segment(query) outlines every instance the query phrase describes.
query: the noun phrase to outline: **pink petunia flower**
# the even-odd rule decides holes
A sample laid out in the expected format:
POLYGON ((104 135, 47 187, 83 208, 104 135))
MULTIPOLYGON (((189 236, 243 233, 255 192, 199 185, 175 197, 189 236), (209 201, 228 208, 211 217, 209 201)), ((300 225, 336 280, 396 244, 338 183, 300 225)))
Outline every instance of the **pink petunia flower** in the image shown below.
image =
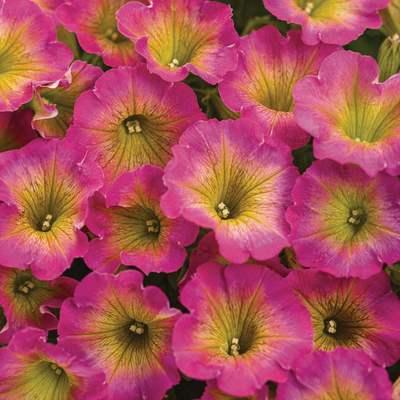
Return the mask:
POLYGON ((345 399, 380 400, 392 400, 393 391, 388 373, 385 369, 374 364, 369 357, 359 350, 351 349, 346 350, 338 346, 333 352, 318 351, 300 359, 294 371, 290 373, 289 378, 286 382, 278 385, 276 400, 308 400, 325 399, 338 400, 345 399))
POLYGON ((290 148, 280 141, 273 142, 257 124, 247 119, 199 122, 187 130, 182 136, 178 145, 173 148, 174 157, 165 168, 164 184, 170 189, 161 198, 162 211, 170 218, 177 218, 180 214, 186 219, 206 228, 214 229, 221 256, 231 262, 243 263, 251 256, 257 260, 265 260, 276 256, 289 242, 287 238, 289 227, 284 216, 286 209, 292 202, 290 194, 298 174, 297 169, 293 166, 290 148))
POLYGON ((30 104, 35 113, 32 124, 33 128, 37 129, 43 138, 56 137, 64 137, 73 119, 75 102, 83 92, 93 89, 96 81, 103 73, 101 69, 81 61, 77 60, 71 66, 64 78, 52 85, 35 87, 34 96, 30 104))
POLYGON ((72 52, 64 44, 56 42, 56 29, 52 19, 44 14, 39 5, 28 0, 0 0, 0 57, 1 61, 0 72, 0 111, 13 111, 18 109, 20 105, 29 101, 33 93, 33 84, 43 84, 55 81, 62 78, 66 72, 73 57, 72 52))
POLYGON ((241 111, 242 118, 248 118, 258 123, 273 138, 282 140, 293 149, 300 148, 309 141, 310 135, 296 124, 292 111, 294 107, 292 92, 294 84, 307 75, 317 75, 322 62, 328 55, 342 49, 338 46, 321 43, 311 46, 306 45, 301 41, 301 30, 292 30, 287 33, 287 38, 283 37, 274 26, 266 26, 240 39, 238 67, 233 71, 226 74, 223 80, 219 85, 219 90, 224 103, 235 112, 241 111))
POLYGON ((96 161, 104 171, 105 182, 101 192, 106 193, 113 181, 124 172, 135 169, 145 164, 150 164, 163 168, 172 157, 171 147, 177 144, 182 133, 195 122, 206 119, 206 115, 200 111, 194 92, 186 85, 182 83, 173 84, 163 81, 158 75, 150 74, 144 64, 140 64, 134 68, 126 67, 108 71, 96 82, 94 90, 83 93, 76 103, 74 118, 74 123, 67 132, 67 137, 88 147, 89 157, 96 161))
POLYGON ((199 231, 199 227, 181 217, 173 220, 166 217, 160 207, 160 197, 166 190, 162 180, 164 173, 160 168, 149 165, 145 165, 133 171, 126 172, 116 179, 107 194, 107 199, 99 191, 89 201, 89 214, 86 222, 89 229, 101 238, 90 241, 89 252, 85 256, 85 261, 90 268, 100 272, 114 273, 122 262, 125 265, 133 265, 140 269, 146 274, 153 272, 172 272, 178 270, 184 263, 186 256, 186 252, 183 246, 188 246, 195 241, 199 231))
POLYGON ((400 105, 398 99, 398 93, 400 89, 400 75, 395 75, 383 83, 377 83, 379 72, 376 62, 370 57, 350 52, 336 52, 323 61, 319 75, 315 77, 305 77, 295 85, 293 94, 296 107, 293 112, 297 123, 315 138, 313 144, 315 157, 319 159, 330 158, 342 164, 351 163, 360 165, 368 175, 372 177, 377 175, 379 171, 384 170, 391 175, 400 175, 400 105))
POLYGON ((69 354, 59 346, 46 342, 46 333, 36 328, 27 328, 16 333, 6 348, 0 348, 0 397, 5 400, 29 400, 33 399, 48 400, 98 400, 107 394, 108 389, 103 372, 91 368, 84 362, 77 357, 69 354))
POLYGON ((119 399, 142 400, 143 398, 161 400, 168 389, 179 382, 180 378, 171 349, 172 329, 180 315, 180 310, 170 308, 165 294, 157 286, 143 288, 143 276, 139 271, 127 270, 116 275, 92 273, 85 277, 77 287, 75 293, 75 299, 67 299, 62 307, 58 332, 60 345, 85 360, 93 367, 104 371, 109 385, 109 395, 104 398, 110 400, 119 399))
POLYGON ((183 80, 191 72, 211 84, 215 84, 221 81, 226 72, 235 69, 237 64, 237 51, 235 47, 239 41, 238 35, 234 28, 232 18, 232 11, 229 6, 216 1, 193 0, 152 0, 148 7, 138 2, 129 2, 117 12, 118 27, 121 32, 135 42, 136 51, 146 58, 149 71, 159 75, 166 81, 175 82, 183 80))
POLYGON ((31 128, 31 123, 33 115, 32 111, 27 109, 23 110, 18 110, 14 112, 0 112, 0 152, 11 150, 19 149, 21 148, 31 141, 37 138, 38 136, 34 129, 31 128))
POLYGON ((103 174, 99 167, 86 159, 86 148, 70 141, 53 139, 49 140, 39 138, 26 145, 23 149, 0 153, 0 200, 5 202, 0 204, 0 262, 3 266, 26 269, 29 264, 33 274, 37 279, 50 280, 56 278, 69 267, 74 257, 82 257, 88 249, 87 236, 79 230, 84 224, 88 209, 87 198, 103 185, 103 174))
POLYGON ((287 378, 289 370, 299 359, 312 350, 312 341, 313 331, 309 313, 304 306, 297 302, 288 283, 276 273, 263 266, 251 264, 241 265, 231 264, 226 267, 215 262, 209 262, 199 267, 195 276, 182 290, 180 298, 183 305, 190 310, 191 314, 184 314, 178 321, 174 329, 172 345, 178 367, 185 375, 191 378, 203 380, 216 380, 218 389, 228 394, 240 397, 252 395, 269 380, 284 382, 287 378))
MULTIPOLYGON (((57 16, 63 25, 70 31, 76 33, 80 46, 87 52, 103 56, 104 63, 112 67, 128 65, 133 66, 145 60, 135 50, 135 44, 117 29, 117 22, 115 14, 123 5, 132 0, 70 0, 57 9, 57 16)), ((148 4, 147 0, 138 0, 137 2, 148 4)))
MULTIPOLYGON (((188 281, 189 282, 199 266, 209 261, 214 261, 226 266, 231 263, 220 255, 218 243, 215 237, 215 232, 209 232, 200 240, 197 247, 191 254, 189 267, 185 274, 180 281, 178 285, 181 291, 188 281)), ((251 257, 248 259, 246 263, 263 265, 276 272, 283 277, 286 277, 291 271, 283 266, 280 262, 279 256, 278 255, 268 260, 256 260, 251 257)))
POLYGON ((263 0, 265 8, 278 18, 288 22, 298 24, 302 26, 302 39, 307 45, 316 45, 320 40, 325 43, 345 45, 356 39, 368 28, 377 29, 382 25, 382 21, 379 15, 378 10, 385 8, 388 4, 390 0, 331 0, 327 1, 315 0, 263 0))
POLYGON ((246 400, 268 400, 268 396, 269 392, 268 386, 264 385, 260 390, 257 390, 255 394, 251 396, 241 397, 232 396, 225 393, 218 389, 217 382, 216 380, 211 380, 207 382, 206 390, 200 400, 241 400, 239 399, 246 400))
POLYGON ((78 282, 73 279, 65 277, 60 277, 50 281, 43 281, 35 278, 29 268, 26 270, 21 270, 14 268, 8 268, 0 266, 0 303, 4 309, 4 314, 8 323, 8 327, 12 333, 28 327, 38 327, 46 332, 57 328, 58 320, 49 308, 60 308, 64 300, 68 297, 72 297, 76 286, 78 282))
POLYGON ((320 350, 330 351, 339 346, 346 348, 355 348, 361 350, 371 357, 376 363, 385 367, 392 365, 400 359, 400 321, 397 316, 400 312, 400 300, 391 290, 390 280, 384 270, 368 279, 362 280, 358 278, 336 278, 324 272, 315 270, 298 270, 293 272, 286 278, 296 293, 299 300, 310 312, 314 330, 314 350, 320 350))
POLYGON ((314 267, 330 273, 337 277, 346 277, 351 276, 366 279, 379 272, 385 262, 392 266, 400 257, 400 224, 400 183, 397 177, 392 177, 382 171, 374 178, 370 178, 360 167, 352 165, 341 165, 331 160, 320 160, 315 162, 297 181, 292 193, 295 205, 288 208, 286 217, 292 228, 290 238, 299 263, 305 266, 314 267))

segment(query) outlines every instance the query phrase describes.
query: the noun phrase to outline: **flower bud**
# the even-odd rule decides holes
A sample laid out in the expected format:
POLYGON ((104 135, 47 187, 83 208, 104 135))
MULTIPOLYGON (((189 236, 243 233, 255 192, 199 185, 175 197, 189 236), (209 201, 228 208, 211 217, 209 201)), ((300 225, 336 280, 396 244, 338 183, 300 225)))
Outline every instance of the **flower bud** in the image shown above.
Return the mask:
POLYGON ((400 38, 398 33, 397 33, 391 37, 388 37, 382 44, 379 50, 378 59, 378 63, 380 71, 379 76, 379 82, 384 82, 390 77, 398 73, 400 68, 400 38))

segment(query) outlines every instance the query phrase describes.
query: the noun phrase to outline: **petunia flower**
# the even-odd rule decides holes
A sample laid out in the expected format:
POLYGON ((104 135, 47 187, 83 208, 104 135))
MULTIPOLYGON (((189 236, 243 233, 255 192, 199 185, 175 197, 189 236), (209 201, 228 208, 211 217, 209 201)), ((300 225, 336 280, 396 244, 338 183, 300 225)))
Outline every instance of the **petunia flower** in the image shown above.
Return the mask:
POLYGON ((324 272, 315 270, 292 271, 287 279, 296 293, 299 300, 310 312, 314 330, 314 350, 320 350, 330 351, 339 346, 346 348, 355 348, 361 350, 371 357, 376 363, 385 367, 392 365, 400 359, 400 321, 397 316, 400 312, 400 300, 391 290, 390 280, 384 270, 368 279, 362 280, 358 278, 336 278, 324 272))
POLYGON ((34 277, 29 268, 26 270, 21 270, 14 268, 8 268, 0 266, 0 303, 4 308, 4 313, 10 328, 13 333, 19 330, 29 327, 37 327, 47 332, 52 329, 56 329, 58 324, 58 319, 52 313, 49 308, 60 308, 64 300, 68 297, 72 297, 76 286, 78 282, 73 279, 65 277, 60 277, 49 282, 40 280, 34 277))
POLYGON ((396 75, 381 84, 377 82, 379 71, 376 62, 370 57, 350 52, 336 52, 323 61, 318 77, 305 77, 295 85, 293 94, 296 107, 293 112, 297 123, 314 137, 313 145, 315 157, 319 159, 330 158, 342 164, 351 163, 360 165, 368 175, 374 176, 383 169, 391 175, 396 175, 400 174, 400 110, 398 95, 400 88, 400 75, 396 75))
POLYGON ((226 72, 235 69, 237 64, 237 51, 235 47, 240 41, 231 19, 232 11, 229 6, 216 1, 196 0, 152 0, 148 7, 138 2, 129 2, 120 9, 116 14, 120 31, 135 42, 136 51, 146 58, 149 71, 159 75, 166 81, 175 82, 183 80, 191 72, 213 85, 221 81, 226 72))
POLYGON ((352 165, 341 165, 331 160, 320 160, 315 162, 297 181, 292 193, 295 205, 288 208, 286 217, 292 228, 290 238, 299 263, 304 266, 317 268, 330 273, 337 277, 346 277, 351 276, 366 279, 379 272, 385 262, 390 266, 400 259, 400 224, 400 183, 396 177, 392 177, 384 172, 379 173, 375 178, 371 178, 359 167, 352 165))
POLYGON ((48 280, 56 278, 69 267, 74 257, 82 257, 88 249, 87 236, 79 230, 84 224, 88 209, 87 198, 100 188, 103 182, 103 175, 99 167, 86 159, 86 148, 70 141, 53 139, 49 140, 39 138, 26 145, 23 149, 0 153, 0 200, 5 202, 0 205, 0 264, 25 270, 29 264, 33 274, 37 279, 48 280))
POLYGON ((195 276, 182 290, 180 298, 182 304, 190 310, 191 314, 184 314, 175 326, 172 345, 178 367, 189 378, 204 380, 216 379, 218 388, 228 394, 240 397, 252 395, 268 381, 283 382, 287 379, 288 371, 298 359, 311 351, 313 331, 309 314, 305 307, 296 301, 289 284, 276 273, 261 265, 248 264, 244 265, 231 264, 226 267, 215 262, 209 262, 199 267, 195 276))
POLYGON ((201 112, 194 93, 189 87, 182 83, 171 84, 164 81, 156 75, 150 74, 143 63, 134 68, 126 67, 108 71, 96 82, 94 90, 85 93, 77 100, 74 116, 74 123, 67 132, 67 137, 87 146, 90 157, 97 162, 104 171, 105 181, 102 192, 106 192, 114 180, 124 172, 135 169, 145 164, 150 164, 163 168, 172 157, 171 147, 178 143, 180 137, 185 130, 194 123, 200 120, 206 119, 206 115, 201 112))
MULTIPOLYGON (((104 63, 112 67, 116 67, 126 65, 134 66, 145 60, 136 52, 134 43, 117 29, 117 21, 114 14, 125 4, 132 0, 70 0, 57 9, 57 17, 68 30, 77 34, 79 43, 86 52, 103 56, 104 63)), ((147 0, 139 0, 141 3, 148 4, 147 0)))
POLYGON ((34 97, 30 103, 35 113, 32 124, 33 128, 37 129, 41 135, 46 138, 55 137, 64 137, 73 119, 74 109, 76 101, 81 94, 88 90, 92 90, 96 81, 103 73, 101 69, 81 61, 77 60, 72 65, 63 79, 50 86, 39 86, 35 87, 34 97))
POLYGON ((380 400, 392 400, 393 391, 388 373, 385 369, 374 364, 367 355, 358 350, 352 349, 345 350, 340 347, 331 352, 318 351, 306 356, 299 361, 294 371, 290 373, 289 378, 286 382, 278 385, 276 400, 312 400, 321 399, 340 400, 345 399, 380 400))
POLYGON ((0 343, 4 343, 2 344, 8 343, 11 338, 13 333, 11 329, 9 329, 9 327, 6 316, 5 317, 4 309, 0 303, 0 343))
POLYGON ((31 0, 33 1, 38 4, 39 4, 42 10, 53 19, 53 20, 57 27, 61 24, 56 15, 56 11, 59 6, 65 3, 65 0, 31 0))
POLYGON ((278 18, 288 22, 298 24, 302 26, 302 39, 307 45, 316 45, 320 40, 325 43, 345 45, 356 39, 364 32, 366 28, 376 29, 380 27, 382 23, 378 10, 385 8, 388 4, 390 0, 332 0, 328 1, 314 0, 263 0, 265 8, 278 18))
POLYGON ((31 124, 33 114, 31 110, 24 109, 26 110, 18 110, 14 112, 0 112, 0 152, 17 149, 21 148, 31 141, 38 137, 34 129, 32 129, 31 124))
MULTIPOLYGON (((199 266, 209 261, 214 261, 224 265, 230 264, 231 263, 220 255, 218 243, 215 237, 215 232, 209 232, 200 240, 196 249, 191 252, 189 267, 185 274, 180 281, 178 285, 181 291, 188 281, 189 282, 199 266)), ((290 272, 290 270, 284 267, 280 262, 279 256, 278 255, 268 260, 256 260, 251 257, 248 259, 246 263, 263 265, 276 272, 283 277, 286 277, 290 272)))
POLYGON ((196 225, 187 221, 182 217, 172 220, 166 217, 160 208, 160 197, 167 190, 162 181, 164 171, 157 167, 145 165, 133 171, 126 172, 116 179, 107 194, 107 199, 98 191, 89 201, 89 213, 86 223, 89 229, 101 238, 90 241, 89 250, 84 259, 89 267, 100 272, 114 273, 122 262, 125 265, 134 265, 145 273, 154 272, 172 272, 178 270, 184 263, 186 256, 185 246, 192 244, 196 239, 199 229, 196 225))
POLYGON ((252 396, 240 397, 229 395, 223 392, 218 389, 216 380, 211 380, 207 382, 206 390, 200 400, 241 400, 239 399, 246 400, 268 400, 268 396, 269 392, 268 386, 265 385, 252 396))
POLYGON ((33 84, 43 84, 55 81, 62 78, 66 72, 73 57, 72 53, 64 44, 56 42, 56 28, 50 17, 46 16, 39 5, 28 0, 0 0, 0 57, 1 61, 0 72, 0 111, 13 111, 18 109, 20 105, 29 101, 33 93, 33 84))
POLYGON ((181 215, 186 219, 206 228, 214 229, 221 256, 231 262, 243 263, 251 256, 257 260, 265 260, 274 257, 285 247, 289 245, 287 237, 289 228, 284 216, 287 206, 293 203, 290 194, 299 171, 292 165, 292 155, 289 147, 280 141, 273 142, 257 124, 247 119, 199 122, 187 130, 182 136, 178 145, 173 148, 174 157, 165 168, 164 184, 170 189, 161 198, 162 211, 170 218, 175 218, 181 215))
POLYGON ((48 400, 98 400, 107 394, 108 389, 103 372, 90 368, 87 364, 75 356, 69 354, 59 346, 46 342, 46 333, 38 328, 29 328, 16 332, 7 348, 0 348, 0 393, 0 397, 5 400, 29 400, 33 399, 48 400))
POLYGON ((310 135, 295 123, 292 111, 294 107, 292 93, 294 84, 306 75, 317 75, 322 61, 329 55, 342 48, 338 46, 321 43, 311 46, 306 45, 301 41, 301 30, 292 30, 287 33, 287 38, 283 37, 276 28, 270 25, 253 32, 249 35, 242 37, 240 42, 238 67, 233 71, 227 73, 219 86, 219 90, 224 103, 235 112, 241 111, 241 116, 259 123, 268 133, 272 137, 282 140, 293 149, 300 148, 309 141, 310 135))
POLYGON ((127 270, 116 275, 92 273, 85 277, 77 287, 75 293, 75 299, 67 299, 62 306, 59 328, 59 344, 71 353, 83 358, 93 367, 104 371, 109 385, 109 394, 105 399, 120 399, 141 400, 145 398, 155 400, 163 399, 165 392, 180 380, 171 348, 172 329, 180 314, 179 310, 169 308, 168 300, 165 294, 157 287, 152 286, 143 288, 143 276, 139 271, 127 270))

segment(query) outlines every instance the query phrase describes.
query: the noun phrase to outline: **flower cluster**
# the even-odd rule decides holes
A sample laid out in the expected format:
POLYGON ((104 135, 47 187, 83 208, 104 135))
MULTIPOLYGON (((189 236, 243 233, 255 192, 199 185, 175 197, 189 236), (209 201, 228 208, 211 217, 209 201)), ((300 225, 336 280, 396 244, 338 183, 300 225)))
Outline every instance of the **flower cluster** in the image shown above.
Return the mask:
POLYGON ((0 399, 43 400, 231 400, 400 399, 400 73, 400 0, 266 0, 262 2, 191 0, 0 0, 0 399))

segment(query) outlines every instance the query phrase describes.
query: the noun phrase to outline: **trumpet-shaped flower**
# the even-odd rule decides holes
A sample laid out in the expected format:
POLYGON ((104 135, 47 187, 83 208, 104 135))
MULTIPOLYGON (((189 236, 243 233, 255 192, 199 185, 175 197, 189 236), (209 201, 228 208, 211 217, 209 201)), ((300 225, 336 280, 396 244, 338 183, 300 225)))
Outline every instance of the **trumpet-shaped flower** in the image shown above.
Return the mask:
POLYGON ((59 343, 71 353, 83 358, 93 367, 104 371, 109 385, 109 394, 105 399, 121 399, 142 400, 143 398, 161 400, 168 389, 179 382, 180 378, 171 349, 172 330, 180 314, 179 310, 169 308, 168 300, 165 294, 157 287, 143 287, 143 276, 139 271, 127 270, 116 275, 92 273, 85 277, 77 287, 75 293, 75 299, 67 299, 62 306, 59 328, 59 343))
POLYGON ((363 351, 368 355, 379 365, 389 366, 397 362, 400 357, 400 321, 397 316, 400 312, 400 302, 397 296, 391 292, 390 280, 384 270, 368 279, 362 280, 358 278, 336 278, 329 274, 314 270, 298 270, 293 272, 286 278, 296 293, 300 302, 306 307, 310 313, 314 329, 314 350, 320 350, 330 351, 339 346, 346 348, 355 348, 363 351))
POLYGON ((313 331, 309 314, 305 307, 296 301, 289 284, 276 273, 263 266, 251 264, 241 265, 233 264, 226 266, 213 262, 209 262, 199 267, 195 276, 182 290, 180 298, 183 305, 190 310, 191 314, 184 314, 175 326, 172 345, 178 367, 185 375, 195 379, 216 380, 218 389, 228 394, 240 397, 251 396, 269 380, 283 382, 287 379, 288 371, 298 359, 311 351, 313 331))
POLYGON ((96 81, 102 74, 101 69, 77 60, 72 65, 63 79, 50 86, 36 86, 33 101, 30 103, 35 112, 33 119, 32 125, 44 138, 57 137, 64 137, 73 119, 74 107, 77 99, 85 91, 93 89, 96 81))
POLYGON ((89 267, 100 272, 115 272, 121 263, 125 265, 134 265, 145 273, 154 272, 172 272, 178 270, 184 263, 186 256, 186 252, 183 246, 188 246, 194 242, 199 230, 197 226, 181 217, 171 220, 164 215, 160 206, 160 197, 166 190, 162 180, 164 173, 160 168, 149 165, 145 165, 133 171, 126 172, 115 181, 108 192, 106 200, 99 192, 89 200, 90 209, 86 224, 89 229, 101 238, 90 241, 89 252, 85 256, 85 261, 89 267))
POLYGON ((56 42, 56 27, 49 17, 44 14, 39 5, 28 0, 0 0, 0 111, 13 111, 18 109, 20 105, 29 101, 33 93, 33 84, 43 84, 55 81, 62 78, 68 69, 69 64, 73 57, 72 52, 64 44, 56 42))
POLYGON ((293 203, 290 194, 298 174, 297 169, 293 166, 290 148, 280 141, 272 141, 257 124, 247 119, 198 122, 183 134, 178 145, 173 148, 174 157, 165 168, 164 181, 169 190, 162 196, 161 205, 164 213, 170 218, 175 218, 181 215, 186 219, 206 228, 213 228, 222 257, 231 262, 244 262, 251 256, 258 260, 265 260, 276 256, 284 247, 289 246, 288 238, 289 228, 284 216, 287 206, 293 203))
POLYGON ((241 400, 239 399, 246 400, 268 400, 268 396, 269 392, 268 386, 264 385, 260 390, 257 390, 255 394, 251 396, 242 397, 238 397, 226 394, 218 389, 216 380, 211 380, 207 382, 206 390, 200 400, 241 400))
POLYGON ((239 50, 239 60, 238 67, 233 71, 226 74, 223 80, 219 85, 221 96, 225 104, 234 111, 241 111, 241 116, 256 121, 268 132, 271 137, 282 140, 294 149, 302 147, 309 141, 310 135, 296 124, 292 111, 294 107, 292 92, 294 84, 307 75, 317 75, 322 61, 329 55, 342 48, 338 46, 321 43, 311 46, 306 45, 301 41, 301 30, 292 30, 287 33, 287 38, 283 37, 274 26, 266 26, 241 39, 239 50))
POLYGON ((103 372, 91 368, 84 362, 78 358, 69 354, 59 346, 46 342, 46 333, 36 328, 28 328, 15 333, 7 348, 0 348, 0 398, 6 400, 29 400, 33 399, 48 400, 98 400, 107 394, 108 389, 103 372))
POLYGON ((0 153, 0 200, 5 202, 0 204, 0 263, 4 266, 25 269, 30 265, 33 275, 39 279, 49 280, 57 277, 69 267, 74 257, 82 257, 88 249, 87 236, 81 231, 88 211, 87 198, 100 188, 103 182, 103 175, 99 167, 86 159, 86 148, 70 141, 53 139, 49 140, 39 138, 26 145, 23 149, 0 153))
POLYGON ((52 281, 42 281, 34 277, 29 269, 25 270, 21 270, 14 268, 9 268, 0 266, 0 303, 4 308, 4 314, 7 319, 9 329, 13 332, 29 327, 37 327, 47 332, 52 329, 56 329, 58 324, 58 319, 51 312, 48 308, 60 308, 63 301, 68 297, 72 297, 76 286, 78 282, 73 279, 65 277, 60 277, 52 281))
POLYGON ((31 110, 20 110, 13 112, 0 112, 0 152, 17 149, 21 148, 31 141, 38 137, 34 129, 32 129, 31 124, 33 114, 31 110))
POLYGON ((302 39, 307 45, 316 45, 320 40, 325 43, 345 45, 354 40, 364 32, 366 28, 378 29, 382 23, 378 10, 385 8, 388 4, 390 0, 331 0, 327 1, 321 0, 263 0, 265 8, 279 18, 288 22, 298 24, 302 26, 302 39))
MULTIPOLYGON (((225 259, 220 255, 218 243, 215 237, 215 232, 209 232, 200 240, 196 249, 192 251, 188 270, 178 284, 181 290, 189 280, 190 281, 199 266, 209 261, 214 261, 224 265, 230 264, 230 262, 225 259)), ((286 277, 290 272, 290 270, 284 267, 280 262, 279 256, 276 256, 268 260, 256 260, 250 257, 246 263, 263 265, 276 272, 283 277, 286 277)))
POLYGON ((74 116, 74 123, 67 132, 68 137, 87 146, 90 157, 94 159, 104 171, 105 181, 102 191, 106 192, 113 181, 124 172, 135 169, 145 164, 151 164, 163 168, 172 157, 171 147, 178 143, 180 137, 187 128, 197 121, 207 118, 200 110, 194 92, 189 87, 182 83, 173 84, 163 81, 159 76, 149 73, 145 64, 139 64, 136 68, 126 67, 108 71, 95 83, 95 90, 87 92, 81 95, 76 104, 74 116))
POLYGON ((238 43, 239 39, 233 25, 231 10, 229 6, 216 1, 196 0, 152 0, 149 8, 138 2, 129 2, 117 12, 118 27, 121 32, 135 42, 137 52, 146 58, 149 71, 159 75, 166 81, 175 82, 183 80, 191 72, 199 76, 209 83, 215 84, 221 81, 226 72, 235 69, 237 64, 237 51, 235 47, 238 43))
POLYGON ((318 351, 306 356, 300 360, 286 382, 278 385, 276 400, 318 400, 322 399, 337 400, 347 399, 374 400, 392 400, 393 391, 387 371, 381 367, 376 366, 367 355, 358 350, 352 349, 346 350, 339 347, 331 352, 318 351))
MULTIPOLYGON (((115 67, 126 65, 134 66, 144 59, 136 52, 134 43, 117 29, 117 21, 114 14, 125 4, 132 0, 70 0, 57 9, 57 16, 63 25, 70 31, 76 33, 80 46, 87 52, 103 56, 104 64, 115 67)), ((143 3, 148 4, 147 0, 137 0, 143 3)))
POLYGON ((331 160, 321 160, 315 162, 297 181, 292 193, 295 204, 288 209, 286 216, 292 227, 290 238, 299 263, 304 266, 315 267, 330 273, 337 277, 346 277, 351 276, 366 279, 379 272, 385 262, 392 266, 400 257, 400 204, 400 181, 382 171, 374 178, 370 178, 360 167, 352 165, 341 165, 331 160))
POLYGON ((296 107, 294 111, 295 119, 298 124, 315 138, 313 144, 315 157, 321 159, 330 158, 342 164, 351 163, 360 165, 369 176, 376 176, 379 171, 384 170, 391 175, 400 175, 400 106, 398 96, 400 88, 400 75, 396 75, 381 84, 377 82, 379 71, 376 62, 370 57, 350 52, 337 52, 328 57, 322 64, 318 77, 305 77, 295 85, 293 94, 296 107))

